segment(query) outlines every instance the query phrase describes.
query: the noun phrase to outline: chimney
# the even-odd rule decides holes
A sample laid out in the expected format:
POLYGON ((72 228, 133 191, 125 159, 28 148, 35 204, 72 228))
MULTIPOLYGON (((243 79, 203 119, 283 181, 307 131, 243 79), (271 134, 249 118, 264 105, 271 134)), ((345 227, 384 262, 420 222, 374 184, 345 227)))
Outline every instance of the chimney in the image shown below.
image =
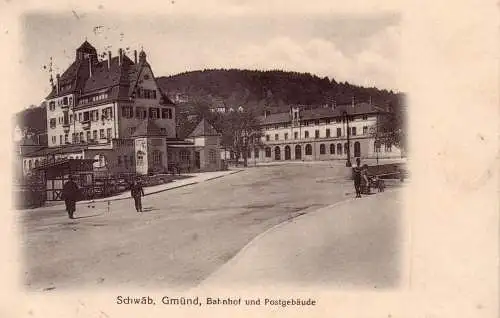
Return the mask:
POLYGON ((137 64, 137 50, 134 50, 134 63, 137 64))
POLYGON ((59 94, 60 82, 60 74, 56 74, 56 93, 59 94))
POLYGON ((121 66, 122 62, 123 55, 123 51, 121 47, 118 51, 118 65, 121 66))
POLYGON ((112 56, 111 55, 111 51, 108 51, 108 70, 110 70, 111 66, 111 60, 112 56))

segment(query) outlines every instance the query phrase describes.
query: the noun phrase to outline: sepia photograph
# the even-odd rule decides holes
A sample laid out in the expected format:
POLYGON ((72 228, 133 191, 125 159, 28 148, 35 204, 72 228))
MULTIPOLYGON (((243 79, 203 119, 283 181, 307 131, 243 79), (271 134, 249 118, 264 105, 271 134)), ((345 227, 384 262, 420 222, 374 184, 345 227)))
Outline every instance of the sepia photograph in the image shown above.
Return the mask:
POLYGON ((335 14, 292 21, 263 15, 249 19, 200 19, 187 22, 183 18, 137 17, 130 19, 98 13, 80 14, 75 11, 66 14, 32 13, 23 16, 24 55, 31 74, 26 77, 31 89, 25 108, 16 113, 13 137, 16 154, 14 188, 22 239, 25 289, 36 291, 55 291, 85 287, 104 288, 111 286, 188 288, 202 284, 275 284, 375 289, 398 288, 401 270, 401 194, 408 180, 405 117, 406 113, 405 94, 398 86, 400 19, 398 12, 365 16, 335 14))

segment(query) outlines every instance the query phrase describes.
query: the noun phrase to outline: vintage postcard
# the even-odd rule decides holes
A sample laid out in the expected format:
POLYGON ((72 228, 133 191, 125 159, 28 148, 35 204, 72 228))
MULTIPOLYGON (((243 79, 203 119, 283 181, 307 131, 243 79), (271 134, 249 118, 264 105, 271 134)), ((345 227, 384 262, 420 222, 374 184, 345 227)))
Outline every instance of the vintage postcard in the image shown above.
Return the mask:
POLYGON ((451 7, 430 2, 364 1, 205 1, 175 0, 128 3, 115 1, 75 2, 55 1, 45 4, 4 2, 5 22, 1 24, 6 114, 5 171, 10 171, 5 189, 4 244, 5 301, 0 310, 2 317, 105 317, 170 316, 423 317, 496 317, 498 313, 498 63, 497 4, 472 4, 462 0, 451 7))

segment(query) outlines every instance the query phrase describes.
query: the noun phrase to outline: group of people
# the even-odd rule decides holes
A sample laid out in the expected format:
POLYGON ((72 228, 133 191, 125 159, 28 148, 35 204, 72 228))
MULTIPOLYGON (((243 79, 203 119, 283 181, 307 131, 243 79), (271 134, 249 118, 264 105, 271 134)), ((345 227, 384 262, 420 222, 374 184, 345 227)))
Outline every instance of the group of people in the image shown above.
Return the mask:
POLYGON ((362 167, 360 158, 356 158, 356 164, 353 168, 353 177, 355 190, 356 194, 355 198, 361 198, 362 188, 363 190, 363 185, 368 187, 369 190, 368 168, 368 165, 364 164, 362 167))
MULTIPOLYGON (((70 219, 74 219, 74 215, 76 208, 76 202, 83 199, 82 191, 78 186, 76 176, 71 176, 69 180, 63 185, 62 198, 65 203, 66 210, 70 219)), ((142 186, 138 179, 134 179, 130 186, 131 195, 134 200, 135 208, 137 212, 142 212, 142 198, 145 194, 142 186)))

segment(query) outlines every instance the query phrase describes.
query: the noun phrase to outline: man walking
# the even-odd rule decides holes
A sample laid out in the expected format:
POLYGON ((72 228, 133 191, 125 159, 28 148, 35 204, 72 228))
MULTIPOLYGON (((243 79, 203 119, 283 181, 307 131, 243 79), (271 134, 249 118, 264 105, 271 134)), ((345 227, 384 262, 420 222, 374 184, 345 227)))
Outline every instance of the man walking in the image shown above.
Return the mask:
POLYGON ((80 197, 80 191, 75 181, 75 176, 71 176, 69 180, 63 185, 62 196, 62 198, 65 202, 66 210, 70 219, 74 219, 74 213, 76 209, 76 202, 80 197))
POLYGON ((137 212, 142 212, 142 207, 141 196, 145 196, 144 191, 142 185, 136 180, 138 179, 134 179, 133 183, 131 186, 131 196, 132 196, 134 200, 135 206, 137 212))

